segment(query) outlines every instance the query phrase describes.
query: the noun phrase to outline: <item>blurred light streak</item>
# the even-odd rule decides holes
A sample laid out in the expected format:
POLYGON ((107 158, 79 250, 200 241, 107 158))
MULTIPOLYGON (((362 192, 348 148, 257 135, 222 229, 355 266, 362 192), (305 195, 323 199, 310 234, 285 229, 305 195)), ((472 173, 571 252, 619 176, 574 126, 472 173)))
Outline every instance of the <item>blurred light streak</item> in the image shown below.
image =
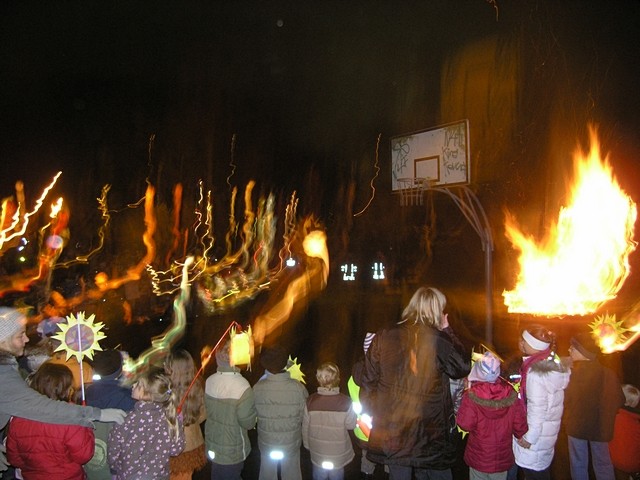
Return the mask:
POLYGON ((375 161, 374 165, 375 173, 373 177, 370 182, 371 191, 372 191, 370 199, 362 210, 358 212, 353 215, 354 217, 359 216, 365 212, 372 202, 375 197, 376 190, 374 184, 374 182, 378 175, 380 171, 379 162, 379 146, 382 133, 380 133, 377 139, 375 157, 375 161))
MULTIPOLYGON (((257 346, 261 346, 268 335, 281 326, 291 317, 294 307, 303 305, 311 296, 325 288, 329 270, 329 256, 326 241, 326 233, 320 230, 313 230, 306 235, 302 243, 304 252, 308 257, 304 263, 304 269, 302 273, 291 281, 287 286, 283 297, 266 311, 258 315, 254 321, 254 341, 257 346)), ((308 219, 304 226, 310 225, 308 219)))
POLYGON ((65 262, 56 264, 55 268, 67 268, 75 264, 82 263, 88 263, 89 259, 102 250, 104 245, 105 233, 110 221, 110 214, 108 209, 107 198, 108 193, 111 187, 108 183, 102 187, 101 196, 97 198, 98 204, 98 208, 101 213, 101 217, 103 222, 98 231, 98 245, 86 254, 78 255, 72 260, 65 262))
MULTIPOLYGON (((32 211, 26 213, 20 218, 20 202, 18 205, 10 226, 0 232, 0 252, 1 252, 5 244, 11 240, 24 234, 28 226, 30 217, 39 211, 46 197, 55 184, 62 173, 60 170, 53 178, 49 185, 45 188, 40 196, 37 200, 35 205, 32 211)), ((19 190, 18 186, 21 182, 16 183, 16 189, 19 190)))
POLYGON ((174 187, 173 192, 173 212, 172 218, 173 222, 172 227, 173 242, 165 258, 165 265, 169 264, 173 256, 177 250, 180 242, 181 233, 180 230, 180 219, 183 188, 181 183, 177 183, 174 187))
POLYGON ((232 187, 230 181, 233 176, 235 173, 236 168, 235 159, 235 155, 236 139, 237 137, 235 133, 232 135, 231 144, 231 159, 229 165, 231 167, 231 171, 229 175, 226 179, 226 182, 230 190, 232 187))
POLYGON ((142 353, 138 358, 134 360, 130 358, 126 359, 123 369, 127 377, 132 378, 138 376, 140 371, 150 365, 157 363, 169 353, 171 349, 184 335, 186 324, 186 312, 185 305, 189 299, 189 279, 188 275, 189 269, 195 258, 189 256, 183 264, 182 280, 180 286, 180 294, 175 297, 173 304, 173 319, 171 325, 163 335, 156 337, 151 340, 151 347, 142 353))

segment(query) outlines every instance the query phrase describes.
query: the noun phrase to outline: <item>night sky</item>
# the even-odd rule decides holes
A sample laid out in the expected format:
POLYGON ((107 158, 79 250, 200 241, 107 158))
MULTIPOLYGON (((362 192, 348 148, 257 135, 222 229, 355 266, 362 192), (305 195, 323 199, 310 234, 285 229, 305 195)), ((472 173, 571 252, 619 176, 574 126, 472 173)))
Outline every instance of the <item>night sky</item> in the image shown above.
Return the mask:
MULTIPOLYGON (((115 209, 142 197, 147 179, 158 187, 157 202, 169 203, 172 185, 183 181, 186 198, 194 199, 199 179, 221 199, 228 197, 228 181, 242 189, 249 179, 256 179, 258 193, 274 192, 284 199, 297 190, 302 211, 316 213, 336 234, 351 238, 338 256, 356 255, 361 248, 369 254, 408 252, 405 263, 419 261, 425 250, 418 240, 426 213, 420 213, 415 225, 397 229, 398 199, 390 194, 389 138, 466 117, 471 119, 472 187, 478 193, 495 227, 499 281, 499 260, 508 256, 501 227, 505 205, 519 209, 532 228, 541 230, 540 210, 562 199, 546 200, 562 182, 555 157, 567 158, 578 142, 585 143, 588 122, 598 123, 607 148, 614 152, 624 187, 637 197, 638 133, 640 104, 637 34, 640 23, 639 1, 435 1, 263 2, 1 2, 0 17, 0 191, 3 197, 13 194, 13 182, 24 179, 28 200, 33 198, 58 170, 64 171, 58 187, 72 205, 72 222, 93 210, 102 185, 112 184, 111 203, 115 209), (472 79, 473 69, 459 52, 495 37, 519 52, 517 93, 512 124, 495 120, 501 111, 487 89, 476 88, 478 102, 489 105, 478 122, 472 95, 456 111, 456 118, 447 118, 448 98, 458 98, 443 79, 454 58, 462 58, 460 71, 472 79), (369 214, 354 220, 352 215, 369 201, 377 149, 380 171, 375 180, 377 195, 369 214), (350 204, 344 191, 351 186, 355 193, 350 204)), ((477 237, 458 219, 440 227, 434 268, 452 272, 472 268, 472 272, 450 276, 453 284, 461 276, 482 283, 482 269, 477 237), (452 238, 457 242, 453 256, 441 252, 452 238), (471 263, 461 251, 479 258, 471 263)))

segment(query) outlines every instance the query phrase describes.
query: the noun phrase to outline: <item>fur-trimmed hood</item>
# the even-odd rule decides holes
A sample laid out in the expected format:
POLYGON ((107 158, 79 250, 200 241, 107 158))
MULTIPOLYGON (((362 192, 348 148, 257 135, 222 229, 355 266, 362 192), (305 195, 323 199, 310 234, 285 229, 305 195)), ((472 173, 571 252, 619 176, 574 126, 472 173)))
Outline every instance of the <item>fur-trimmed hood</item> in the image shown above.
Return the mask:
POLYGON ((569 372, 570 370, 564 359, 560 359, 558 356, 553 359, 548 359, 536 362, 531 365, 530 370, 531 371, 544 375, 551 372, 555 372, 562 373, 569 372))

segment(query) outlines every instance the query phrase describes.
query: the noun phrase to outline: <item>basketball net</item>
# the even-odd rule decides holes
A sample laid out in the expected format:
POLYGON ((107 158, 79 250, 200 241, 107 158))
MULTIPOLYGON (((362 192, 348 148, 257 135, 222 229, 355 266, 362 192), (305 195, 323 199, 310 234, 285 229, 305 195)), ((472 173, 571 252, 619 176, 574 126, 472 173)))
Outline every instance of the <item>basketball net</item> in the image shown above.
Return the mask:
POLYGON ((398 178, 397 182, 400 192, 400 206, 422 206, 424 203, 424 193, 429 185, 429 179, 418 177, 411 177, 409 178, 398 178))

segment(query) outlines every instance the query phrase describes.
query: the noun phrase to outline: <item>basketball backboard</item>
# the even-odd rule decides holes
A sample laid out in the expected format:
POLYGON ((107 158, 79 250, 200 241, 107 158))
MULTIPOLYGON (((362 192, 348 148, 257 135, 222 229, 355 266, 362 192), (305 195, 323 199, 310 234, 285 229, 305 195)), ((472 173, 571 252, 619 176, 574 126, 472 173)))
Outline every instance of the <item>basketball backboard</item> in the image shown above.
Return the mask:
POLYGON ((467 120, 461 121, 391 138, 392 191, 400 191, 407 187, 406 179, 424 179, 433 186, 467 185, 470 180, 469 126, 467 120))

